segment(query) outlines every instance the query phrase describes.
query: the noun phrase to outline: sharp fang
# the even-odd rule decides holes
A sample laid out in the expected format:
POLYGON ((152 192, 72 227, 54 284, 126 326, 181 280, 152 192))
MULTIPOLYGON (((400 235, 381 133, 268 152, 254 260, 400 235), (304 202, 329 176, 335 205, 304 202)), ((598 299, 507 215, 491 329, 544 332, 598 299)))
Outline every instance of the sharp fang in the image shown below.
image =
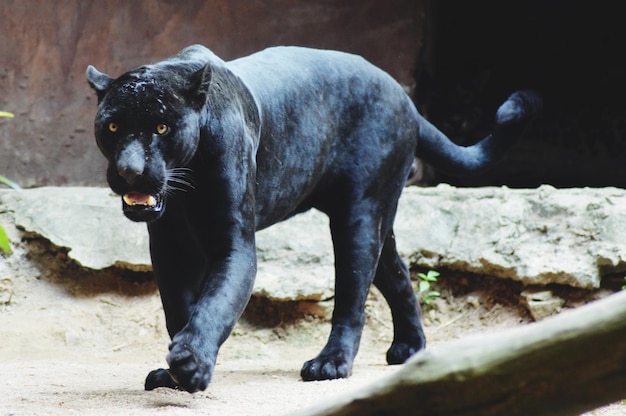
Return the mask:
POLYGON ((156 205, 156 200, 153 196, 149 196, 148 200, 147 201, 147 205, 152 207, 156 205))
POLYGON ((123 199, 126 204, 130 206, 134 205, 137 203, 131 199, 128 195, 123 195, 123 199))

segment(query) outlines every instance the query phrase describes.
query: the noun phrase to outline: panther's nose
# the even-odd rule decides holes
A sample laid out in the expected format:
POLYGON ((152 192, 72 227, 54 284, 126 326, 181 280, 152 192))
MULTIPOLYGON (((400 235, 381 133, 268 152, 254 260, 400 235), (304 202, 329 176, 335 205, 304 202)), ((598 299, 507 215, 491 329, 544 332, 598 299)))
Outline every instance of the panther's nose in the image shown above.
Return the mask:
POLYGON ((131 144, 122 150, 119 155, 117 161, 117 170, 120 176, 124 178, 128 184, 133 184, 139 176, 140 176, 144 173, 146 161, 145 152, 142 146, 138 144, 131 144))
POLYGON ((125 179, 128 184, 133 184, 138 176, 141 176, 143 173, 143 169, 140 170, 138 167, 124 166, 126 167, 118 167, 118 173, 125 179))

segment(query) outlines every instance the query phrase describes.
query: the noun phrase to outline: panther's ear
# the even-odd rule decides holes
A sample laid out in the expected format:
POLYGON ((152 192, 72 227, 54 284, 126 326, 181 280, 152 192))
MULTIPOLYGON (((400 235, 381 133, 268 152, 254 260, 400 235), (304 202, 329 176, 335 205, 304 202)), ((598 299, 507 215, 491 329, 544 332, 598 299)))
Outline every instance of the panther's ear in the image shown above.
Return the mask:
POLYGON ((200 108, 204 105, 207 99, 213 73, 213 69, 211 63, 207 63, 204 67, 192 74, 189 80, 187 93, 191 103, 200 108))
POLYGON ((96 91, 99 101, 102 99, 108 88, 113 80, 110 76, 99 71, 93 66, 89 65, 86 71, 86 77, 87 81, 92 88, 96 91))

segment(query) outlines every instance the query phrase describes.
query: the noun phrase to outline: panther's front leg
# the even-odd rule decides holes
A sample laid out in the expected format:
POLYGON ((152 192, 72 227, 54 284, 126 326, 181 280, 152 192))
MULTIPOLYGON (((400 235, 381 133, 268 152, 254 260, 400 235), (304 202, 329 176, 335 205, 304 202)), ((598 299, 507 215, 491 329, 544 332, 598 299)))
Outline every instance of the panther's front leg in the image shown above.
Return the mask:
POLYGON ((245 307, 251 294, 255 275, 255 260, 254 253, 232 253, 231 258, 222 260, 210 270, 199 298, 196 302, 187 325, 173 337, 170 346, 170 351, 166 358, 170 368, 169 372, 180 388, 192 392, 206 389, 212 376, 219 348, 229 335, 245 307), (242 270, 233 271, 238 268, 242 270))
POLYGON ((194 392, 206 389, 212 377, 218 350, 230 333, 250 297, 256 270, 256 262, 253 233, 251 239, 229 239, 235 242, 232 251, 221 256, 217 254, 207 255, 207 246, 197 244, 199 240, 194 231, 177 222, 164 219, 149 225, 153 265, 161 296, 166 317, 167 329, 172 339, 166 359, 169 366, 168 370, 161 369, 151 372, 146 380, 146 389, 150 390, 159 387, 175 387, 194 392))

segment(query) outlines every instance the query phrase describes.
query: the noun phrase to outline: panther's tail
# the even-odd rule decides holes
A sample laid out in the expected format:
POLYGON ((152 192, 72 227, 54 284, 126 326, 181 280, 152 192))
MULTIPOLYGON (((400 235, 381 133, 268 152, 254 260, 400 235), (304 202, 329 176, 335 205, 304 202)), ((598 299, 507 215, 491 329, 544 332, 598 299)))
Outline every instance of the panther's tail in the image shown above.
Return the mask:
POLYGON ((456 145, 434 126, 422 117, 420 127, 416 156, 422 158, 436 169, 453 176, 459 176, 478 173, 489 167, 496 161, 500 159, 506 151, 522 133, 534 117, 542 108, 542 100, 536 93, 525 91, 519 91, 512 94, 498 109, 496 115, 496 124, 491 134, 476 144, 466 147, 456 145))

